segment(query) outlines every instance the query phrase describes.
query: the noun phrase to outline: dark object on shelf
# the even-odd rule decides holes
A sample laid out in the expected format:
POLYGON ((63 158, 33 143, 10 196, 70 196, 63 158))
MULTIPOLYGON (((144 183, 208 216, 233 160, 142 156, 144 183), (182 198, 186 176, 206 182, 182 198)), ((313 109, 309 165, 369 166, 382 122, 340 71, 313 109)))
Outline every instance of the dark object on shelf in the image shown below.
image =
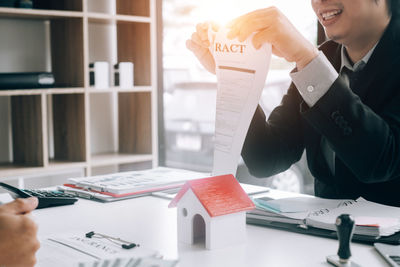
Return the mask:
POLYGON ((48 72, 25 72, 21 73, 0 73, 0 89, 23 89, 42 88, 46 88, 53 87, 55 82, 53 74, 48 72))
POLYGON ((32 0, 34 9, 52 10, 77 11, 82 11, 82 0, 32 0))
POLYGON ((0 3, 0 7, 8 7, 25 8, 33 8, 33 1, 31 0, 1 0, 0 3))
POLYGON ((14 6, 20 8, 33 8, 33 5, 32 0, 15 0, 15 2, 14 6))
POLYGON ((15 7, 15 0, 3 0, 1 1, 0 2, 0 7, 15 7))

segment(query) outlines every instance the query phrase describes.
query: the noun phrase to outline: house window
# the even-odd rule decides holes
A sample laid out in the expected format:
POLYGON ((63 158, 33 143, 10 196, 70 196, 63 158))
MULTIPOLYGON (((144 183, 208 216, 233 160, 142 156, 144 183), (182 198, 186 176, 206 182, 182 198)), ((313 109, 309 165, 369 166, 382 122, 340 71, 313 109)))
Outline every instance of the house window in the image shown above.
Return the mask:
POLYGON ((187 217, 188 213, 186 208, 183 208, 182 211, 182 215, 185 217, 187 217))

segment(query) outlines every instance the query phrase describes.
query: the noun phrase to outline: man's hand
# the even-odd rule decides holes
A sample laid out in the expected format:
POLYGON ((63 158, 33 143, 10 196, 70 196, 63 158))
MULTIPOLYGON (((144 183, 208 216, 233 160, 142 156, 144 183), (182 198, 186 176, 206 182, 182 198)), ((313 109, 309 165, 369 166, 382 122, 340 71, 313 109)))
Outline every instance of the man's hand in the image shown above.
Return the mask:
POLYGON ((249 37, 252 33, 256 33, 253 38, 253 44, 256 49, 260 48, 263 43, 270 43, 272 46, 272 52, 276 55, 284 58, 290 62, 296 62, 297 68, 300 70, 315 58, 318 54, 317 48, 303 37, 284 15, 275 7, 271 7, 269 8, 257 10, 244 15, 234 20, 228 25, 231 29, 227 37, 232 39, 238 37, 239 41, 243 41, 249 37))
POLYGON ((191 39, 187 40, 186 43, 187 48, 193 52, 203 66, 211 73, 215 74, 215 62, 213 57, 209 49, 211 44, 209 39, 208 41, 208 30, 211 25, 216 32, 219 26, 209 23, 201 23, 196 25, 196 32, 192 33, 191 39))
POLYGON ((17 199, 11 203, 5 204, 0 206, 0 266, 5 266, 10 267, 15 266, 34 266, 36 262, 35 254, 40 245, 36 236, 38 228, 34 221, 29 216, 29 212, 35 209, 38 204, 37 198, 28 198, 26 199, 17 199))

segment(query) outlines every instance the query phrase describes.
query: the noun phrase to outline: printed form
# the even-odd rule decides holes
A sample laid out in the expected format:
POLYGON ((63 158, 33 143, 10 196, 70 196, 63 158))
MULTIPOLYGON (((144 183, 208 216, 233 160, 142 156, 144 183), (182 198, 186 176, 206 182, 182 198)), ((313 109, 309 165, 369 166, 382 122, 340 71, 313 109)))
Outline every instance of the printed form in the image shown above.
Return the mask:
POLYGON ((271 46, 265 43, 258 51, 252 44, 252 34, 245 42, 240 42, 236 39, 231 40, 226 37, 229 30, 222 28, 217 32, 209 31, 209 39, 212 44, 210 49, 215 59, 218 85, 216 107, 215 140, 213 170, 213 175, 231 174, 235 175, 243 144, 251 121, 261 96, 269 68, 271 53, 271 46))
POLYGON ((98 267, 102 266, 123 267, 152 267, 156 266, 161 267, 173 267, 177 264, 178 260, 163 260, 156 250, 137 247, 130 249, 123 249, 118 245, 107 239, 90 238, 86 238, 84 233, 63 234, 41 238, 41 246, 37 254, 37 262, 36 267, 98 267))

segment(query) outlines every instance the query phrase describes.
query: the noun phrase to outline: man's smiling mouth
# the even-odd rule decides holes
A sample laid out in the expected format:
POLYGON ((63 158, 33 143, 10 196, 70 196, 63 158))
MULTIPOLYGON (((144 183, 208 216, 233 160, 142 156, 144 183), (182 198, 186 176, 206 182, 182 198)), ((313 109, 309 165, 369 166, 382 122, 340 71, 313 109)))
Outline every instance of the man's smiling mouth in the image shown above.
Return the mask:
POLYGON ((322 17, 324 21, 330 20, 331 19, 342 13, 342 10, 340 9, 336 9, 338 10, 332 10, 321 13, 321 17, 322 17))

